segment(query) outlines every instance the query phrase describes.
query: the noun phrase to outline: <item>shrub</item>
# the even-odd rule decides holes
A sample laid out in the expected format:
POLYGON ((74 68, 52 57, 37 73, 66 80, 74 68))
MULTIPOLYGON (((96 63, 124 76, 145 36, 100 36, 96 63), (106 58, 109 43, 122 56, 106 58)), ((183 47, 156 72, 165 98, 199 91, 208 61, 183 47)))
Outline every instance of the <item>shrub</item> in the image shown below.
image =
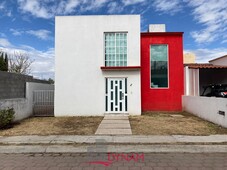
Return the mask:
POLYGON ((9 109, 0 110, 0 129, 2 129, 8 127, 12 122, 13 121, 15 112, 13 108, 7 108, 9 109))

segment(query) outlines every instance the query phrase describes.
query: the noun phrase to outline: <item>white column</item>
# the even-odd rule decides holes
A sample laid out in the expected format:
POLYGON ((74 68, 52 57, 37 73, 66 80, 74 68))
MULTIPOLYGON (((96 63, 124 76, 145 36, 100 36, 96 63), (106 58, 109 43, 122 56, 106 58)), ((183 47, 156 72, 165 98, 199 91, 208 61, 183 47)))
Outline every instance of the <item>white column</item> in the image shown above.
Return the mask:
POLYGON ((189 94, 190 90, 189 92, 190 86, 190 78, 189 69, 187 65, 184 69, 185 77, 185 95, 189 95, 189 94))

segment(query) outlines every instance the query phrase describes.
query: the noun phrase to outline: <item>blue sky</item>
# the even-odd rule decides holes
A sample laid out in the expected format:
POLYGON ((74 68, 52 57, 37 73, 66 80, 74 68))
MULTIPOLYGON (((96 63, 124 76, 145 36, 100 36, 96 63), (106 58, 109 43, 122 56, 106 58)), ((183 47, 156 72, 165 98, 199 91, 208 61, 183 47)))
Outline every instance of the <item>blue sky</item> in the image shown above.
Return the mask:
POLYGON ((166 24, 166 30, 170 32, 184 32, 184 53, 191 52, 195 53, 198 62, 207 62, 211 59, 222 56, 227 54, 227 5, 226 0, 0 0, 0 49, 4 50, 10 53, 17 51, 25 52, 29 54, 34 62, 32 65, 32 75, 41 78, 54 78, 54 32, 55 22, 54 17, 57 15, 83 15, 128 14, 141 14, 141 31, 146 32, 149 24, 166 24))

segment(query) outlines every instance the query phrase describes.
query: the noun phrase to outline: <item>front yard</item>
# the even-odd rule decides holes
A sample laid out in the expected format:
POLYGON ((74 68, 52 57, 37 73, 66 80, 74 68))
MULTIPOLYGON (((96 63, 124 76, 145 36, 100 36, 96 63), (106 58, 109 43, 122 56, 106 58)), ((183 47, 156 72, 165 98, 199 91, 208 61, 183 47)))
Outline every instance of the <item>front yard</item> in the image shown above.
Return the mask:
POLYGON ((79 117, 35 117, 26 119, 16 124, 11 128, 3 130, 0 130, 0 136, 4 136, 23 135, 93 135, 101 122, 103 118, 104 117, 97 117, 99 116, 93 117, 81 117, 77 116, 79 117))
POLYGON ((203 120, 191 114, 184 112, 175 113, 177 112, 170 113, 160 112, 146 112, 141 116, 131 116, 129 117, 133 135, 202 135, 223 134, 227 134, 227 128, 223 128, 219 126, 209 122, 203 120))
MULTIPOLYGON (((131 126, 133 135, 202 135, 223 134, 227 134, 227 128, 223 128, 219 126, 209 122, 203 120, 190 114, 183 112, 178 113, 174 112, 173 113, 157 112, 146 112, 139 116, 129 116, 131 126)), ((103 118, 102 116, 95 116, 83 117, 80 116, 76 117, 34 117, 26 119, 16 124, 12 128, 0 130, 0 136, 26 135, 94 135, 97 129, 103 118)))

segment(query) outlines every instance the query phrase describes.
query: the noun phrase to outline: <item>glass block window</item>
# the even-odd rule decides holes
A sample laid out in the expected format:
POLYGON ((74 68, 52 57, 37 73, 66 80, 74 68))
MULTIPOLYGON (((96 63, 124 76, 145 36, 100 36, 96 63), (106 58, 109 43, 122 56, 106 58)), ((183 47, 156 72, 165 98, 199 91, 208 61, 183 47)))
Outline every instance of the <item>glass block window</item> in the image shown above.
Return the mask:
POLYGON ((151 84, 151 88, 167 88, 168 86, 168 49, 167 45, 151 45, 150 50, 150 64, 151 84))
POLYGON ((127 33, 105 33, 105 66, 127 66, 127 33))

